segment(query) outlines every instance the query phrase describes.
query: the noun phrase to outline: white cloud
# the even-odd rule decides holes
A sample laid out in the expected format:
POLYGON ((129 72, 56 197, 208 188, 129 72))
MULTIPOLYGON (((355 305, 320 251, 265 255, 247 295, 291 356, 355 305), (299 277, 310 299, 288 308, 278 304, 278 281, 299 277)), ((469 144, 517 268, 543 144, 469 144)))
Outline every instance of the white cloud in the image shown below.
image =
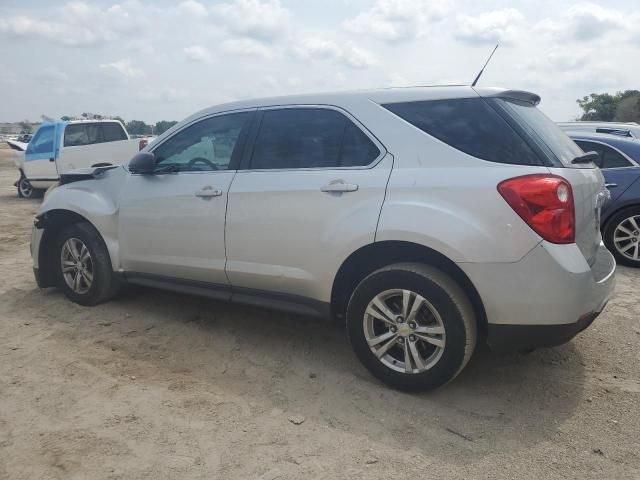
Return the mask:
POLYGON ((201 3, 197 1, 193 0, 187 0, 180 3, 177 8, 182 13, 196 17, 206 17, 208 14, 207 8, 201 3))
POLYGON ((454 35, 460 39, 472 43, 494 43, 499 42, 504 44, 508 44, 514 41, 521 30, 524 21, 524 17, 521 12, 513 8, 506 8, 508 9, 496 10, 476 15, 459 15, 457 18, 457 30, 454 35))
POLYGON ((127 58, 116 61, 109 63, 100 64, 99 68, 113 75, 125 78, 131 78, 140 77, 144 75, 143 70, 132 65, 132 63, 130 59, 127 58))
POLYGON ((212 12, 222 26, 235 35, 250 37, 262 40, 270 40, 283 35, 288 30, 291 13, 277 0, 235 0, 229 3, 223 3, 212 7, 212 12))
POLYGON ((353 68, 366 68, 377 64, 378 60, 372 53, 365 49, 357 46, 350 42, 343 42, 340 44, 336 41, 329 40, 317 37, 308 37, 301 40, 297 46, 292 49, 296 56, 304 60, 326 60, 343 64, 353 68))
POLYGON ((187 59, 194 62, 206 63, 211 61, 211 55, 209 51, 204 47, 200 45, 194 45, 189 47, 184 47, 183 51, 187 59))
POLYGON ((551 35, 559 38, 576 41, 590 41, 614 32, 622 34, 636 30, 632 17, 627 17, 618 9, 608 9, 592 3, 580 3, 571 6, 558 17, 544 19, 538 23, 535 30, 544 35, 551 35))
POLYGON ((242 56, 251 56, 260 57, 265 59, 272 58, 275 54, 273 50, 262 43, 250 38, 242 38, 238 39, 229 39, 222 42, 222 50, 230 54, 242 56))
POLYGON ((391 42, 397 42, 408 41, 427 34, 430 29, 431 24, 443 18, 449 7, 449 0, 377 0, 376 4, 370 9, 345 22, 346 28, 355 33, 372 36, 381 40, 391 42))

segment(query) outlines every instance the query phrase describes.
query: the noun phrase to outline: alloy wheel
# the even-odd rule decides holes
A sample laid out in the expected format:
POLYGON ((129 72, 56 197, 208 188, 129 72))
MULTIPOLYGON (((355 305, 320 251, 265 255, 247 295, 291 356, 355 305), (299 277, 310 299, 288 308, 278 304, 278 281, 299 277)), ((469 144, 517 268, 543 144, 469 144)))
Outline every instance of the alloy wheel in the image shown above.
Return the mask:
POLYGON ((363 323, 365 337, 371 351, 384 365, 396 371, 409 374, 418 374, 431 369, 441 359, 446 343, 446 333, 441 316, 432 304, 418 293, 404 289, 394 289, 381 292, 370 301, 365 311, 363 323))
POLYGON ((616 227, 613 236, 613 242, 615 247, 619 254, 633 261, 640 261, 640 216, 635 215, 622 220, 616 227))
POLYGON ((81 295, 87 293, 90 289, 93 282, 93 262, 89 251, 86 245, 80 240, 76 238, 69 238, 64 243, 61 250, 61 268, 64 280, 68 287, 76 293, 81 295))

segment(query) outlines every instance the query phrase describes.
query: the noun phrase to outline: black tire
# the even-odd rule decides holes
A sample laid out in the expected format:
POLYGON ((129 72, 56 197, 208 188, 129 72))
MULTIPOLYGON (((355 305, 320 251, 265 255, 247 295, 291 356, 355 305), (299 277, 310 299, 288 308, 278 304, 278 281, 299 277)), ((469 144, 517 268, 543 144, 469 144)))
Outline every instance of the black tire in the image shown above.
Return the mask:
POLYGON ((109 254, 103 239, 94 227, 87 223, 77 223, 64 228, 57 237, 53 259, 56 271, 56 280, 59 287, 71 301, 86 306, 93 306, 108 301, 117 294, 120 284, 113 272, 109 254), (62 271, 62 250, 68 239, 77 239, 87 247, 90 255, 92 281, 90 286, 86 292, 80 293, 73 290, 66 282, 62 271))
POLYGON ((19 198, 38 198, 42 196, 43 192, 41 189, 37 189, 33 188, 28 180, 22 174, 17 183, 17 192, 19 198))
POLYGON ((371 373, 386 384, 404 391, 423 391, 438 388, 455 378, 468 362, 474 350, 477 339, 477 323, 471 303, 458 284, 445 273, 428 265, 411 263, 391 265, 377 270, 361 281, 351 296, 347 310, 347 330, 353 349, 360 360, 371 373), (380 293, 397 289, 405 289, 419 294, 435 308, 444 327, 446 339, 441 355, 434 365, 425 371, 413 373, 400 372, 389 367, 377 357, 369 346, 365 334, 365 312, 370 302, 380 293))
MULTIPOLYGON (((603 230, 603 239, 606 246, 614 256, 619 264, 621 264, 632 267, 640 267, 640 260, 635 260, 626 256, 617 249, 614 243, 614 234, 617 227, 627 219, 633 216, 640 217, 640 206, 627 208, 613 215, 607 222, 603 230)), ((640 241, 640 235, 638 237, 638 241, 640 241)))

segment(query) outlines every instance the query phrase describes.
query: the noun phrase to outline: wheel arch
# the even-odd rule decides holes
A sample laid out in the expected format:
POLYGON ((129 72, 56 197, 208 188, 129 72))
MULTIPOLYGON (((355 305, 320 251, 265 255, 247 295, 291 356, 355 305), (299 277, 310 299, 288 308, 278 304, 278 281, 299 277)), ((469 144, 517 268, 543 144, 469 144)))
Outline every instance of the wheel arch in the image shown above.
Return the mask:
POLYGON ((626 210, 636 209, 640 208, 640 201, 636 200, 636 201, 623 204, 614 210, 607 212, 606 216, 603 220, 601 224, 601 230, 604 232, 607 227, 609 226, 609 222, 617 215, 622 212, 626 210))
POLYGON ((104 242, 104 240, 98 229, 85 217, 78 213, 71 210, 63 209, 55 209, 44 212, 36 217, 36 226, 43 229, 42 237, 39 244, 38 257, 38 264, 40 280, 40 286, 45 287, 56 286, 55 271, 55 242, 60 232, 65 228, 71 225, 81 223, 85 223, 91 226, 104 242))
POLYGON ((483 335, 487 332, 487 318, 485 309, 479 293, 467 275, 450 259, 441 253, 423 245, 405 241, 381 241, 366 245, 353 252, 343 262, 335 275, 331 293, 331 299, 332 315, 343 318, 351 294, 359 282, 368 275, 378 269, 391 264, 403 262, 414 262, 423 263, 438 268, 452 277, 461 287, 469 297, 476 315, 479 333, 483 335))

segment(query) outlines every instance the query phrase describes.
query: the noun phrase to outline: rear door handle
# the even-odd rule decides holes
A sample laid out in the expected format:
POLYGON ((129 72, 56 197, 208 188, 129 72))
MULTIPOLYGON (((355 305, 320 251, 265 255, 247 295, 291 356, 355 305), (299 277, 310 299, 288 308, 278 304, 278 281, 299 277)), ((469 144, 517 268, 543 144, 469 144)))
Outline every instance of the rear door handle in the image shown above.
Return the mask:
POLYGON ((605 187, 608 188, 614 188, 618 186, 616 183, 605 183, 605 187))
POLYGON ((322 192, 332 193, 353 192, 358 190, 359 186, 356 184, 345 183, 341 181, 336 181, 323 186, 321 189, 322 192))
POLYGON ((208 198, 220 196, 222 195, 222 191, 218 189, 213 189, 213 187, 209 186, 207 186, 195 192, 195 196, 203 198, 208 198))

